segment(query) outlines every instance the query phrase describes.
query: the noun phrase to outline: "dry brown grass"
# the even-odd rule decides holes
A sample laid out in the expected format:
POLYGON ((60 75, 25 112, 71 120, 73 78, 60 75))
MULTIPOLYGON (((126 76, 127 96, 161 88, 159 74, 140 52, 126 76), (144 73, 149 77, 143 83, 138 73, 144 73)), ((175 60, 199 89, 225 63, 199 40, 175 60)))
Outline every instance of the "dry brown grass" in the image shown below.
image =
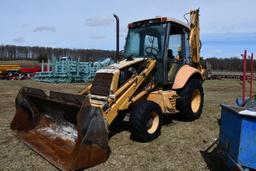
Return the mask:
MULTIPOLYGON (((218 133, 219 129, 217 120, 220 115, 220 109, 219 104, 224 103, 233 104, 235 98, 241 95, 241 85, 240 81, 232 80, 216 80, 212 81, 206 81, 204 85, 205 91, 205 103, 203 113, 200 119, 193 122, 184 122, 173 119, 168 121, 170 122, 162 127, 162 132, 160 137, 152 142, 148 143, 139 143, 131 140, 129 131, 122 131, 114 135, 109 142, 112 152, 107 162, 90 169, 91 170, 180 170, 211 170, 215 171, 220 170, 226 170, 215 151, 213 149, 206 153, 205 151, 218 137, 218 133)), ((39 88, 46 90, 54 90, 74 93, 83 88, 84 84, 55 84, 41 83, 29 80, 24 81, 0 81, 0 132, 0 170, 55 170, 57 169, 17 139, 13 134, 9 127, 11 121, 14 115, 15 109, 14 101, 19 89, 23 86, 27 86, 39 88)))

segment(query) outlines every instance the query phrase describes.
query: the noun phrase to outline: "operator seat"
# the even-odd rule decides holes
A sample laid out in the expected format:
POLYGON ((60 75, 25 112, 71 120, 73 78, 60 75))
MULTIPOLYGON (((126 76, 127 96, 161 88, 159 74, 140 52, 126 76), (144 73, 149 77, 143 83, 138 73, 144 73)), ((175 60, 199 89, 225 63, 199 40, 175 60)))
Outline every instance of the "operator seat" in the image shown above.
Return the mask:
POLYGON ((173 59, 174 57, 172 49, 168 49, 168 59, 173 59))
POLYGON ((169 83, 173 83, 178 69, 179 69, 180 66, 177 64, 177 60, 173 54, 173 53, 172 49, 168 49, 168 55, 167 55, 168 57, 167 62, 168 60, 167 64, 168 62, 168 73, 167 78, 169 83))

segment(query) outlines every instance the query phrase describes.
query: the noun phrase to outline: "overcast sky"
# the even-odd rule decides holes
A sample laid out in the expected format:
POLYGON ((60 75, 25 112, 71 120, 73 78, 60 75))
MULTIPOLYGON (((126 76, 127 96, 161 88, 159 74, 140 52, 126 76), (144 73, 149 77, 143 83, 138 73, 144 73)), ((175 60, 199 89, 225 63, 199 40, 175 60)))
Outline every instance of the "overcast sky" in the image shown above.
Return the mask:
POLYGON ((249 52, 256 52, 256 15, 255 10, 256 4, 256 0, 90 0, 14 0, 0 0, 0 45, 10 44, 17 45, 42 46, 46 46, 66 48, 90 48, 115 50, 115 21, 112 15, 114 13, 118 15, 120 19, 121 35, 121 47, 123 47, 125 38, 127 31, 127 23, 138 20, 158 16, 166 16, 175 18, 184 21, 183 14, 192 9, 200 7, 201 38, 203 43, 202 56, 209 57, 215 56, 220 57, 240 56, 244 49, 248 49, 249 52))

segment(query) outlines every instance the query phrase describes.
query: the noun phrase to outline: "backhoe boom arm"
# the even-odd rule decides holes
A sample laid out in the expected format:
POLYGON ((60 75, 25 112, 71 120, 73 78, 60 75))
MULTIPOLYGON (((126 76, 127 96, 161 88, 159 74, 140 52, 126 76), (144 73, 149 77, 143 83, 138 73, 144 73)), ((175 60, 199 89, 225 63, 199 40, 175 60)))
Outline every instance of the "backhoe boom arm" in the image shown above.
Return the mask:
POLYGON ((190 26, 191 30, 189 39, 190 49, 190 53, 192 61, 192 65, 198 68, 200 60, 200 51, 201 47, 200 36, 199 17, 199 9, 191 11, 190 12, 190 26))

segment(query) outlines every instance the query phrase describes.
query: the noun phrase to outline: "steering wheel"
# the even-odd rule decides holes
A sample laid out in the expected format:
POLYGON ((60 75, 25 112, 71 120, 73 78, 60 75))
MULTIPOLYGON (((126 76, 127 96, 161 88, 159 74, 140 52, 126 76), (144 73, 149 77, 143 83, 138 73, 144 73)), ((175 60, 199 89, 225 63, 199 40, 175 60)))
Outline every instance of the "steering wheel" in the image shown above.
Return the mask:
POLYGON ((159 50, 153 47, 146 47, 145 50, 145 54, 146 52, 147 56, 152 56, 156 59, 159 53, 159 50))

